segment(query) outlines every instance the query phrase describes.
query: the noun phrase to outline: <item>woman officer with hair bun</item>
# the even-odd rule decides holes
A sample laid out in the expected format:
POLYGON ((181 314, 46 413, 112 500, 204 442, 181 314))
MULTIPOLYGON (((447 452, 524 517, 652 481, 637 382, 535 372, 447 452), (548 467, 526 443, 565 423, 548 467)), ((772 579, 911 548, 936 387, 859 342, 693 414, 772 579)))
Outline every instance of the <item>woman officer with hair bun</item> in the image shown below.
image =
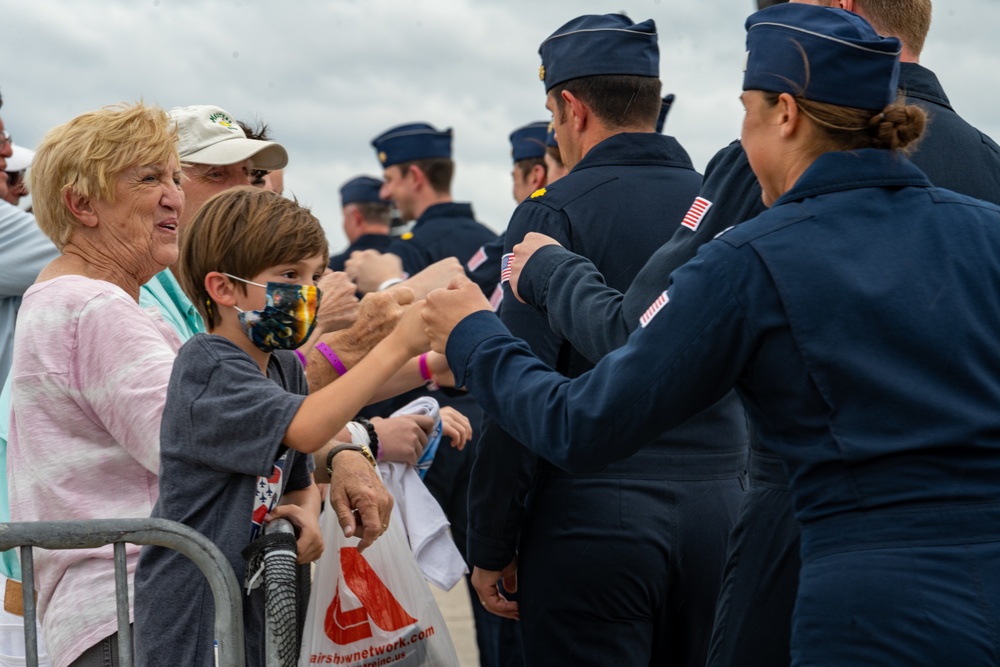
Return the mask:
MULTIPOLYGON (((434 349, 446 352, 457 386, 466 386, 488 414, 515 438, 555 464, 575 472, 593 470, 636 451, 656 434, 683 421, 737 387, 763 444, 779 456, 789 475, 795 515, 802 528, 799 587, 792 623, 792 665, 994 665, 1000 631, 1000 400, 1000 207, 936 187, 903 154, 919 138, 926 119, 921 109, 896 103, 900 41, 879 36, 861 17, 842 10, 784 3, 749 17, 742 142, 770 210, 722 234, 664 282, 664 293, 648 308, 626 346, 605 357, 592 371, 571 380, 552 372, 496 321, 477 287, 469 283, 429 294, 423 315, 434 349)), ((517 295, 519 250, 516 246, 511 285, 517 295)))

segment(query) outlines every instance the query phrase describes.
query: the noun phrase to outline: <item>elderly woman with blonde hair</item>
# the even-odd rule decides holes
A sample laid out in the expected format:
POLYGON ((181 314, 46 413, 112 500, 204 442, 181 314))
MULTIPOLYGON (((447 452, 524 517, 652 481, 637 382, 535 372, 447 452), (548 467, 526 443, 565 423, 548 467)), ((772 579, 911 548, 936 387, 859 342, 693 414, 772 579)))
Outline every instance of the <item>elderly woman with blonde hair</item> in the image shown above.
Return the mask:
MULTIPOLYGON (((184 203, 176 138, 164 110, 138 104, 109 107, 82 115, 50 131, 37 150, 30 181, 38 224, 62 253, 45 268, 23 299, 14 348, 8 466, 12 521, 105 519, 148 516, 157 495, 160 420, 167 381, 180 341, 169 325, 137 304, 140 286, 177 258, 177 220, 184 203)), ((92 650, 102 654, 104 641, 116 632, 115 600, 106 594, 115 585, 111 546, 100 549, 38 552, 36 569, 43 634, 54 665, 69 665, 92 650)), ((126 548, 130 575, 134 569, 140 547, 126 548)))
MULTIPOLYGON (((37 150, 30 179, 38 225, 61 251, 26 292, 20 311, 11 372, 11 404, 7 459, 12 521, 73 520, 148 517, 158 496, 160 425, 171 370, 181 342, 171 326, 155 311, 138 306, 139 287, 178 258, 177 225, 184 203, 175 125, 161 108, 141 104, 112 106, 84 114, 50 131, 37 150)), ((55 667, 118 664, 113 550, 108 546, 100 549, 38 552, 35 569, 43 636, 55 667)), ((345 506, 360 508, 361 513, 387 514, 392 500, 364 459, 355 466, 344 460, 331 481, 345 506)), ((385 327, 342 332, 352 340, 373 342, 396 321, 387 315, 385 327)), ((139 554, 139 545, 125 548, 130 586, 139 554)), ((381 305, 397 317, 402 308, 388 295, 381 305)))

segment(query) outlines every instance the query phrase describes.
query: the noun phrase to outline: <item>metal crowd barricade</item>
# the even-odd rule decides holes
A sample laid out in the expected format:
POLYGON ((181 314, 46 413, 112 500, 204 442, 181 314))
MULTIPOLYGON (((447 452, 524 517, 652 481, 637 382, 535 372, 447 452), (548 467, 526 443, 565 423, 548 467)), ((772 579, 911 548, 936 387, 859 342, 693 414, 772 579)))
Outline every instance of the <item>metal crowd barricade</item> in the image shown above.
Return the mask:
POLYGON ((148 518, 58 522, 0 523, 0 552, 20 546, 23 583, 23 598, 26 658, 28 667, 38 667, 38 656, 32 547, 55 550, 96 548, 109 544, 114 544, 120 664, 133 665, 125 547, 125 543, 160 546, 176 550, 190 558, 200 569, 208 581, 214 596, 216 612, 215 628, 218 656, 217 667, 245 667, 241 592, 232 568, 219 549, 203 535, 183 524, 163 519, 148 518))

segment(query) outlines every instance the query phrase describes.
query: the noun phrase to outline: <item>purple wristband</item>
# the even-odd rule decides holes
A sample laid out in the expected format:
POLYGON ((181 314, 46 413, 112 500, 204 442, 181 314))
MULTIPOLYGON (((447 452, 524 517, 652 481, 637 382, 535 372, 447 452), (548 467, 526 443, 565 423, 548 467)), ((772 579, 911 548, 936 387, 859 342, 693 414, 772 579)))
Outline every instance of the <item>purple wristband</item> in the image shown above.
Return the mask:
POLYGON ((296 349, 294 351, 304 369, 307 365, 307 360, 304 354, 300 350, 296 349))
POLYGON ((324 342, 320 342, 315 345, 315 348, 323 354, 330 363, 334 370, 341 376, 345 375, 347 373, 347 369, 334 351, 324 342))

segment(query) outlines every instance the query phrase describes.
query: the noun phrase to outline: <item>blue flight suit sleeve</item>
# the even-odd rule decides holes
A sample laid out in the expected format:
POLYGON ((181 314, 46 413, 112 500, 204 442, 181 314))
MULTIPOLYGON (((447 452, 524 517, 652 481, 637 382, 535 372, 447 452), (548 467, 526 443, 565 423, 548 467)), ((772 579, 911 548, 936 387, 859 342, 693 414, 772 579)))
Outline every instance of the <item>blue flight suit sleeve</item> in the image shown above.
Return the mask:
POLYGON ((716 243, 705 247, 698 258, 676 272, 666 304, 644 328, 637 329, 625 346, 603 358, 593 370, 573 380, 554 372, 489 313, 474 313, 459 323, 448 340, 447 355, 457 383, 466 386, 496 423, 525 446, 561 468, 577 473, 591 472, 637 450, 664 430, 674 427, 725 395, 734 385, 757 343, 734 287, 743 271, 748 271, 746 253, 739 253, 728 244, 716 243))
POLYGON ((536 251, 522 273, 518 286, 520 296, 546 318, 553 332, 573 342, 573 346, 590 361, 596 364, 607 353, 624 345, 630 333, 630 328, 626 323, 622 310, 624 295, 606 284, 601 274, 589 260, 573 253, 560 246, 546 246, 536 251))
MULTIPOLYGON (((513 560, 525 498, 534 478, 537 458, 487 416, 483 422, 476 460, 470 475, 468 555, 470 564, 489 570, 500 570, 513 560)), ((551 331, 546 321, 529 306, 521 303, 511 293, 509 284, 505 284, 503 301, 499 313, 500 319, 514 336, 520 337, 549 369, 554 369, 564 342, 551 331)), ((508 253, 530 231, 537 231, 553 237, 563 244, 570 245, 569 224, 564 214, 540 203, 527 201, 516 209, 506 233, 504 252, 508 253)))

